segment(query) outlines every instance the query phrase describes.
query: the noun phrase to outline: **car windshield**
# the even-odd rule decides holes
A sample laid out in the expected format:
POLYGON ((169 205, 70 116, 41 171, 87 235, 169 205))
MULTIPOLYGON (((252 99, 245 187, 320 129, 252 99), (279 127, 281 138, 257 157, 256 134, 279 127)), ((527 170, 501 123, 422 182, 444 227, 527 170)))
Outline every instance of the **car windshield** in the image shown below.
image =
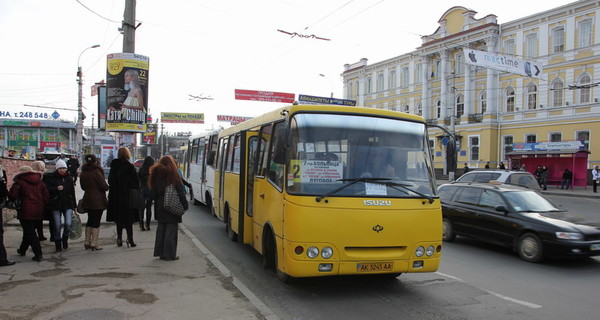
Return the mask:
POLYGON ((287 191, 292 194, 314 195, 321 198, 329 196, 429 197, 435 194, 435 181, 432 170, 425 125, 422 123, 382 118, 351 115, 299 114, 291 118, 291 149, 287 182, 287 191))
POLYGON ((513 191, 509 192, 504 192, 505 197, 508 201, 515 211, 524 212, 542 212, 563 211, 541 195, 534 191, 513 191))

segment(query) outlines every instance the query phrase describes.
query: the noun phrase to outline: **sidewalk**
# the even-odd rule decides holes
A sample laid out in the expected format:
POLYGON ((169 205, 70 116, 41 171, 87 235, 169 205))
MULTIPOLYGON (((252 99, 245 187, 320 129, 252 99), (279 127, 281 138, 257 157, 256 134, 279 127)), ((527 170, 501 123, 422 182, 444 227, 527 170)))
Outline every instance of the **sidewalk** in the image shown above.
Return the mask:
MULTIPOLYGON (((232 279, 224 277, 198 248, 190 237, 180 230, 178 249, 179 261, 164 261, 153 257, 153 252, 156 224, 151 225, 152 230, 143 232, 135 224, 134 239, 137 244, 136 248, 116 247, 115 225, 111 223, 102 224, 100 232, 100 244, 105 250, 97 251, 85 250, 83 244, 84 237, 70 242, 69 249, 54 254, 54 244, 49 241, 42 241, 43 259, 40 263, 31 260, 33 254, 30 249, 23 258, 16 253, 22 234, 17 220, 11 220, 4 228, 4 240, 9 259, 16 261, 16 265, 0 268, 0 319, 166 319, 170 318, 185 319, 264 319, 257 308, 232 284, 232 279)), ((48 238, 47 223, 43 230, 48 238)), ((81 215, 84 223, 87 217, 81 215)))

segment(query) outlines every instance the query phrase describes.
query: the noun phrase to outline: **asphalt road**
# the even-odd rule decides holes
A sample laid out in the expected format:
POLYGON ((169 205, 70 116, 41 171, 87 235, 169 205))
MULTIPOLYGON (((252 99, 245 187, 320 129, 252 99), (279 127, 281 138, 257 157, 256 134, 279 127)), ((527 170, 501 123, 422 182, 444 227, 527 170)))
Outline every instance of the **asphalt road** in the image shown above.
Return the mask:
MULTIPOLYGON (((272 271, 262 269, 261 258, 251 247, 232 242, 226 236, 224 225, 220 220, 209 215, 205 207, 195 207, 183 217, 185 225, 216 257, 266 305, 282 319, 415 319, 594 319, 598 318, 597 289, 600 285, 600 258, 596 258, 573 261, 550 261, 539 264, 533 264, 522 261, 510 250, 459 237, 455 242, 444 244, 442 263, 438 273, 422 274, 405 274, 396 279, 373 277, 340 277, 301 279, 291 284, 281 283, 272 271)), ((593 217, 597 216, 598 200, 558 197, 554 200, 567 209, 577 211, 593 217)))

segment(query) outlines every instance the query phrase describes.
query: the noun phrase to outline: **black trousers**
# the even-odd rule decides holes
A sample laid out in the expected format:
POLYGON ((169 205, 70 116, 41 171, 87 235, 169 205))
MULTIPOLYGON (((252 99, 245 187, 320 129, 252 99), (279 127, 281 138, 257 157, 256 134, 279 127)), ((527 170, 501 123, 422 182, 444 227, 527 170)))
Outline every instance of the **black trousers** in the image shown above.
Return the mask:
POLYGON ((23 231, 23 236, 22 241, 20 247, 20 251, 25 252, 30 245, 35 255, 35 257, 42 257, 42 252, 40 242, 36 231, 39 220, 19 220, 23 231))
POLYGON ((177 252, 178 232, 178 223, 170 223, 158 222, 155 240, 154 253, 154 257, 168 258, 172 258, 176 257, 177 252))
POLYGON ((0 214, 0 262, 4 262, 7 261, 7 253, 4 245, 3 238, 4 231, 3 230, 3 219, 1 211, 0 214))
POLYGON ((104 210, 100 209, 88 209, 87 211, 88 217, 87 224, 86 222, 86 227, 99 228, 100 226, 101 220, 103 213, 104 210))

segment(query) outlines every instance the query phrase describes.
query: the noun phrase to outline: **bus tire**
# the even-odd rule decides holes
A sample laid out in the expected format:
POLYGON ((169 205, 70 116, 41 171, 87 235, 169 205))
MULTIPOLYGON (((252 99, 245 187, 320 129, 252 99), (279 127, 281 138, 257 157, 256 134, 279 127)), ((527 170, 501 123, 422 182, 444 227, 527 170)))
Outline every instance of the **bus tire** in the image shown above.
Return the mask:
POLYGON ((284 283, 289 283, 293 282, 295 278, 291 276, 280 270, 279 265, 279 259, 278 257, 276 245, 274 245, 275 250, 274 254, 274 258, 275 266, 274 264, 276 274, 279 280, 284 283))
POLYGON ((264 269, 274 269, 275 267, 274 257, 275 253, 275 246, 273 236, 271 232, 266 232, 264 236, 263 236, 266 241, 263 245, 262 261, 262 265, 264 269))
POLYGON ((227 216, 226 229, 228 237, 231 241, 236 242, 238 237, 236 233, 232 230, 231 225, 231 216, 228 214, 227 216))

